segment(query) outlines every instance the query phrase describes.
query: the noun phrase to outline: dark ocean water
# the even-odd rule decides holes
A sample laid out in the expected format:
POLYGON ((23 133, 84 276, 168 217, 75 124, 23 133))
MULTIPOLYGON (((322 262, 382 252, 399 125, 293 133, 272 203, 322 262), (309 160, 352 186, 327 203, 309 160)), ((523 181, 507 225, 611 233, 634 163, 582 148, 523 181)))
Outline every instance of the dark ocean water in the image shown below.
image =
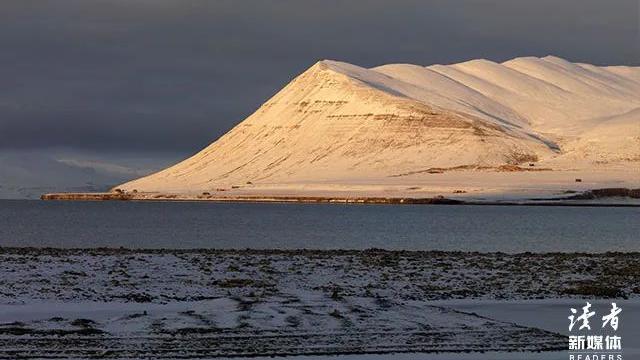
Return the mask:
POLYGON ((208 203, 184 202, 59 202, 0 200, 0 246, 63 247, 194 248, 264 248, 353 249, 380 248, 384 249, 531 252, 561 251, 566 252, 640 251, 640 208, 542 207, 512 206, 464 206, 293 204, 208 203))

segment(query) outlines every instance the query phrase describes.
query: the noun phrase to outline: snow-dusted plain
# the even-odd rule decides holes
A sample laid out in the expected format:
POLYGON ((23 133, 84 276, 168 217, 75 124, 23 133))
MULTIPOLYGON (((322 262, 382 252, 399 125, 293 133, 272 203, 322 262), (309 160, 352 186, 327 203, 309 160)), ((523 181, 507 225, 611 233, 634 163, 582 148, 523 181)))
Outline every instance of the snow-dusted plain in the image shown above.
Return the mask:
POLYGON ((112 250, 5 249, 0 253, 0 357, 28 356, 39 357, 192 357, 417 352, 533 351, 566 349, 566 337, 555 332, 466 310, 454 301, 495 301, 537 299, 637 298, 640 291, 637 285, 640 274, 636 254, 520 254, 444 252, 332 251, 112 250))
POLYGON ((416 197, 456 194, 461 197, 542 196, 573 189, 576 185, 586 190, 609 187, 639 188, 640 180, 640 67, 600 66, 569 62, 558 57, 548 56, 543 58, 523 57, 500 63, 484 60, 474 60, 458 64, 422 66, 406 64, 391 64, 368 69, 342 62, 326 60, 319 62, 297 77, 232 130, 192 157, 162 171, 118 186, 127 191, 137 190, 139 200, 160 194, 200 195, 204 192, 219 195, 249 194, 258 196, 289 195, 416 197))

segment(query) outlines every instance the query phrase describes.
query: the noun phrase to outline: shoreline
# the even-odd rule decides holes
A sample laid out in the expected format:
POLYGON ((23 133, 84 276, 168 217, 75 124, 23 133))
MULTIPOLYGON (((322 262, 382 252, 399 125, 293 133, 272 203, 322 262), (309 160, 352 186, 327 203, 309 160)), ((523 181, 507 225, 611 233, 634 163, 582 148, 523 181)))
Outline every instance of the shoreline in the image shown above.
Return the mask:
POLYGON ((287 203, 316 204, 320 203, 331 204, 375 204, 398 205, 439 205, 510 206, 576 206, 599 207, 640 207, 640 202, 632 203, 607 202, 602 200, 614 198, 622 198, 626 200, 640 199, 640 189, 618 188, 603 188, 589 190, 577 193, 570 193, 560 197, 538 198, 533 198, 517 200, 488 200, 449 198, 444 196, 426 197, 398 197, 364 196, 353 197, 345 196, 289 196, 245 195, 221 196, 207 194, 197 195, 108 192, 100 193, 51 193, 43 194, 40 199, 47 201, 114 201, 197 202, 205 201, 222 203, 226 202, 235 203, 287 203))
POLYGON ((485 351, 539 353, 564 351, 567 341, 560 328, 546 328, 531 321, 540 309, 539 305, 528 307, 524 318, 512 318, 509 310, 523 307, 505 308, 505 302, 549 302, 543 314, 547 318, 564 320, 568 304, 581 304, 586 298, 604 307, 609 299, 618 299, 627 311, 629 302, 640 299, 640 289, 635 287, 640 271, 636 263, 637 254, 579 255, 563 254, 551 255, 525 254, 519 255, 446 252, 352 251, 341 253, 333 251, 299 251, 276 252, 244 251, 188 252, 176 250, 157 253, 96 250, 61 251, 14 248, 7 252, 0 248, 0 269, 14 275, 2 280, 4 290, 0 297, 0 357, 13 357, 19 354, 35 357, 175 358, 232 357, 369 354, 420 353, 480 354, 485 351), (469 306, 485 301, 494 306, 469 306))
POLYGON ((141 248, 115 247, 89 247, 85 248, 79 247, 70 248, 58 247, 35 247, 31 246, 23 247, 10 246, 6 247, 0 246, 0 255, 12 255, 61 256, 84 255, 100 256, 115 255, 133 255, 138 254, 153 255, 190 254, 230 256, 228 255, 249 256, 352 256, 358 255, 379 256, 425 256, 429 257, 470 255, 477 256, 491 256, 539 258, 552 257, 587 257, 591 258, 606 257, 635 258, 640 257, 640 251, 568 252, 557 251, 545 252, 532 252, 528 251, 513 253, 498 251, 490 251, 484 252, 478 251, 426 250, 398 250, 378 248, 360 249, 321 249, 305 248, 297 249, 275 248, 264 249, 260 248, 141 248))
POLYGON ((25 277, 17 276, 4 280, 5 290, 0 300, 18 300, 25 295, 33 300, 51 300, 64 298, 68 300, 113 301, 117 299, 136 302, 194 301, 228 296, 227 290, 236 289, 245 292, 290 293, 289 285, 320 292, 332 299, 343 296, 374 297, 386 295, 407 300, 496 299, 520 300, 548 298, 640 298, 640 288, 635 285, 640 277, 640 268, 637 264, 638 252, 575 253, 490 253, 455 251, 348 250, 174 249, 143 249, 97 248, 73 249, 0 247, 0 268, 31 279, 27 285, 19 281, 25 277), (88 283, 105 291, 75 292, 75 288, 85 289, 88 283), (144 294, 144 299, 122 297, 129 292, 144 294), (529 270, 521 266, 530 263, 529 270), (184 277, 192 280, 184 284, 184 277))

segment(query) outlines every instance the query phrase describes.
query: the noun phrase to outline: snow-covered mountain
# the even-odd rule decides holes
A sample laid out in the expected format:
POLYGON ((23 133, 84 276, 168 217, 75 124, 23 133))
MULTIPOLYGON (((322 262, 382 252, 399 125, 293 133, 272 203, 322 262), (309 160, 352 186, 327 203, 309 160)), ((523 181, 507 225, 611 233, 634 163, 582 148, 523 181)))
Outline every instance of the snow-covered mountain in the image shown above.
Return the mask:
POLYGON ((433 169, 470 168, 479 167, 486 171, 506 164, 543 167, 559 171, 623 165, 638 169, 640 162, 640 67, 611 66, 603 67, 569 62, 560 58, 549 56, 544 58, 526 57, 499 63, 486 60, 474 60, 458 64, 423 66, 404 64, 391 64, 368 69, 346 63, 328 60, 320 61, 297 77, 250 116, 226 134, 192 157, 164 170, 119 186, 123 189, 151 192, 195 193, 238 184, 325 182, 335 184, 354 180, 381 179, 433 169))

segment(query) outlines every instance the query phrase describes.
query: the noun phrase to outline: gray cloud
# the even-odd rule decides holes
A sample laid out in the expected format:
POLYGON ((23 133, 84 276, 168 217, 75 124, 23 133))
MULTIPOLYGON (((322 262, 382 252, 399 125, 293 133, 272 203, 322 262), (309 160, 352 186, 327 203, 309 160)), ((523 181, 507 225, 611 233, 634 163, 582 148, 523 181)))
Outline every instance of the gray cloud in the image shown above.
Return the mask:
POLYGON ((453 0, 431 1, 332 0, 316 1, 286 0, 276 1, 106 0, 4 0, 0 6, 0 77, 4 86, 0 87, 0 149, 30 149, 64 147, 82 151, 122 151, 191 153, 206 145, 245 117, 292 78, 319 59, 331 58, 368 66, 397 62, 422 64, 447 63, 482 57, 500 61, 518 56, 555 54, 572 60, 602 64, 640 65, 637 0, 453 0))
POLYGON ((77 151, 54 148, 49 148, 45 151, 41 149, 0 150, 0 199, 7 198, 38 198, 43 193, 65 191, 104 191, 129 179, 139 177, 162 168, 179 160, 173 153, 154 153, 152 158, 145 154, 113 152, 106 154, 102 152, 93 153, 89 151, 81 153, 77 151))

